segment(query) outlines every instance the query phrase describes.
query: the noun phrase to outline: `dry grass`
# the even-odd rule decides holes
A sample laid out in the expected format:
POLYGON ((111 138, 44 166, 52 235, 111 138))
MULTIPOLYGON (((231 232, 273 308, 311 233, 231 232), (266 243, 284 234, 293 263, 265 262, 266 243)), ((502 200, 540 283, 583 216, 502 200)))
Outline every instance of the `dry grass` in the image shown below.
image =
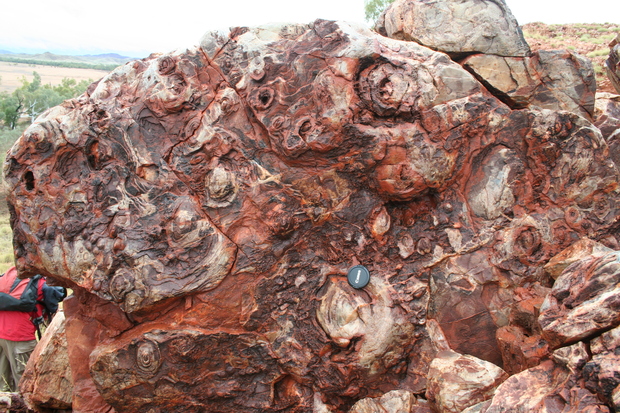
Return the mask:
POLYGON ((33 71, 36 71, 41 76, 42 84, 50 84, 53 86, 59 85, 63 78, 74 78, 78 83, 82 80, 87 80, 96 81, 106 75, 109 71, 90 69, 57 67, 49 66, 18 63, 0 62, 0 92, 4 91, 10 92, 22 86, 21 79, 24 75, 28 81, 33 81, 33 71))
MULTIPOLYGON (((0 218, 0 274, 2 274, 14 264, 14 258, 12 242, 12 233, 9 221, 8 211, 2 211, 0 218)), ((5 194, 0 194, 1 202, 6 203, 5 198, 5 194)))
MULTIPOLYGON (((12 232, 9 221, 10 218, 6 201, 7 190, 3 179, 0 177, 0 274, 2 274, 9 268, 14 265, 14 257, 12 241, 12 232)), ((6 128, 0 130, 0 166, 4 163, 6 153, 21 134, 27 125, 21 124, 14 130, 10 130, 6 128)))

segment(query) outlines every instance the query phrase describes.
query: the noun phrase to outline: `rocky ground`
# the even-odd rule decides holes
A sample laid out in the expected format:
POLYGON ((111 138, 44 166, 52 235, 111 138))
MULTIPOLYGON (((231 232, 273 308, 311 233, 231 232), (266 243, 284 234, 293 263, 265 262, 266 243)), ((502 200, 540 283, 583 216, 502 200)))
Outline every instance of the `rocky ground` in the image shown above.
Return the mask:
POLYGON ((616 93, 605 72, 605 61, 609 54, 609 44, 620 32, 620 25, 614 24, 574 24, 552 25, 537 22, 525 24, 522 28, 524 36, 533 51, 540 50, 547 50, 568 49, 587 57, 592 61, 596 75, 598 91, 616 93))

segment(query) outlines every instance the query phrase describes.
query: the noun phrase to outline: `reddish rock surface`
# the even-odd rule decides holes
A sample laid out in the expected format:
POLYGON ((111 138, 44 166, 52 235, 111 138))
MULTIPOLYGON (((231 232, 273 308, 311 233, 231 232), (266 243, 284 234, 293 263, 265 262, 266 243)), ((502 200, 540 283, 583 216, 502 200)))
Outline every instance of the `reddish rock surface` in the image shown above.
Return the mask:
MULTIPOLYGON (((104 401, 95 384, 90 374, 88 360, 95 345, 101 337, 101 324, 85 313, 89 311, 80 311, 78 299, 84 296, 84 292, 76 289, 75 296, 67 298, 64 302, 66 317, 65 333, 68 339, 69 368, 72 372, 73 388, 72 408, 74 412, 111 413, 115 413, 114 409, 104 401)), ((96 296, 90 294, 90 298, 95 300, 94 304, 87 307, 94 315, 101 304, 101 300, 96 300, 96 296)), ((113 319, 113 316, 108 316, 107 319, 113 319)))
MULTIPOLYGON (((67 342, 75 412, 344 412, 377 408, 426 412, 430 405, 421 396, 442 393, 442 385, 427 375, 434 361, 448 350, 457 359, 479 359, 513 373, 484 404, 473 398, 461 407, 499 412, 518 404, 520 411, 576 411, 607 411, 597 397, 616 404, 619 392, 604 383, 614 370, 584 350, 584 342, 618 326, 615 253, 618 248, 618 172, 602 133, 585 118, 567 111, 509 108, 463 67, 445 55, 411 42, 390 39, 345 23, 318 20, 312 24, 233 29, 229 34, 207 33, 198 48, 154 56, 119 67, 79 97, 43 114, 22 136, 8 154, 5 169, 18 270, 23 277, 39 272, 75 290, 65 304, 67 342), (347 270, 362 263, 371 272, 369 284, 357 290, 347 280, 347 270), (586 237, 614 251, 600 257, 593 248, 580 255, 564 251, 586 237)), ((472 385, 484 387, 491 374, 484 374, 472 385)))

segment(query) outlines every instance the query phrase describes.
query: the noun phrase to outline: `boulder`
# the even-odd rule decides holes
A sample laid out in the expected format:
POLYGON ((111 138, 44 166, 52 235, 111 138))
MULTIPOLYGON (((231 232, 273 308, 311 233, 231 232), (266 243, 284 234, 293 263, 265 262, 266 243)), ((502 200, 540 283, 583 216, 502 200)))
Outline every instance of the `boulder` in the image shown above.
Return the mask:
POLYGON ((610 136, 620 128, 620 95, 617 95, 609 93, 597 93, 596 98, 594 116, 594 124, 600 129, 603 136, 607 141, 610 136))
POLYGON ((620 324, 620 252, 614 251, 604 255, 587 257, 567 267, 558 278, 542 306, 539 321, 543 331, 543 336, 553 348, 575 342, 595 335, 600 332, 616 327, 620 324))
MULTIPOLYGON (((503 351, 496 338, 503 327, 519 327, 527 334, 540 334, 535 317, 552 317, 540 300, 555 281, 544 269, 549 260, 583 237, 612 246, 617 245, 619 174, 600 131, 584 117, 565 111, 530 108, 513 110, 490 93, 476 78, 446 55, 413 42, 395 40, 347 23, 318 20, 308 25, 278 25, 207 33, 198 47, 148 57, 115 69, 80 96, 42 114, 13 145, 4 166, 19 275, 42 274, 75 291, 65 303, 67 347, 73 382, 72 408, 77 412, 174 411, 261 412, 347 412, 359 401, 375 406, 387 394, 442 394, 436 380, 429 384, 429 368, 443 350, 461 353, 464 363, 504 365, 503 351), (368 272, 368 284, 357 283, 362 265, 368 272)), ((486 374, 479 374, 470 402, 454 401, 469 406, 488 396, 486 374)), ((558 303, 567 298, 554 292, 575 263, 562 272, 551 294, 558 303)))
POLYGON ((555 110, 567 110, 590 119, 594 116, 596 84, 593 67, 591 61, 584 57, 569 51, 537 51, 530 57, 505 57, 488 54, 479 54, 468 57, 460 63, 473 74, 495 95, 511 107, 516 109, 534 106, 555 110))
POLYGON ((425 399, 418 400, 415 395, 410 392, 401 390, 395 390, 385 394, 379 398, 368 398, 358 401, 349 411, 349 413, 374 413, 378 412, 393 413, 433 413, 425 399))
POLYGON ((610 50, 609 56, 605 63, 605 67, 607 75, 616 90, 616 92, 620 94, 620 35, 617 35, 615 39, 609 44, 610 50))
POLYGON ((45 409, 65 410, 72 408, 72 377, 67 347, 67 341, 65 331, 65 317, 63 311, 58 311, 55 315, 29 359, 20 383, 19 389, 27 405, 32 409, 38 411, 45 411, 45 409))
POLYGON ((490 399, 498 385, 508 378, 507 374, 500 368, 493 364, 469 355, 462 355, 452 351, 443 351, 432 361, 428 375, 428 388, 426 392, 426 396, 434 410, 443 413, 459 413, 463 410, 480 402, 490 399))
POLYGON ((376 27, 378 32, 391 38, 416 42, 435 50, 442 51, 457 57, 468 54, 479 53, 502 56, 529 56, 530 50, 515 19, 504 0, 493 1, 489 0, 477 1, 473 0, 453 1, 443 0, 430 2, 421 0, 395 0, 380 17, 376 27))

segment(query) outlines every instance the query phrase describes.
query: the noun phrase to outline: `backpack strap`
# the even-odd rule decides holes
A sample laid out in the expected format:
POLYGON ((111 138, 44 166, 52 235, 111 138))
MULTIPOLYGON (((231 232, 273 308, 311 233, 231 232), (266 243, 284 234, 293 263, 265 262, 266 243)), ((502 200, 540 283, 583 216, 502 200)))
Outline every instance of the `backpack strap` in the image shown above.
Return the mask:
POLYGON ((13 283, 9 291, 10 292, 14 291, 22 280, 23 279, 16 278, 13 283))

